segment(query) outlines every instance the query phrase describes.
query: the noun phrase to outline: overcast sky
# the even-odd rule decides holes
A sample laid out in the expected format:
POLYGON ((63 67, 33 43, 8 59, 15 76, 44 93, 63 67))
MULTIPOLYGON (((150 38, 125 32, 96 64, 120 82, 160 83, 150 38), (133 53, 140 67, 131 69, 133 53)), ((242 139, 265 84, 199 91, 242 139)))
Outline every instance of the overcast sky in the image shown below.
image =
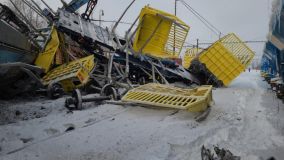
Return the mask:
MULTIPOLYGON (((184 0, 223 33, 225 34, 233 32, 240 36, 244 40, 266 40, 266 36, 268 32, 269 26, 268 28, 272 0, 184 0)), ((177 16, 191 27, 187 41, 188 43, 195 44, 197 38, 202 42, 214 42, 218 37, 214 34, 191 13, 178 1, 177 10, 177 16)), ((104 10, 104 15, 102 19, 109 20, 117 20, 125 8, 133 0, 99 0, 98 5, 96 6, 93 18, 99 19, 99 10, 104 10)), ((127 22, 133 22, 143 7, 148 4, 153 7, 159 9, 172 13, 174 13, 174 0, 136 0, 136 1, 123 20, 127 22)), ((262 55, 263 43, 257 44, 248 44, 258 55, 262 55)), ((60 0, 45 0, 55 11, 57 7, 62 7, 60 0)), ((130 25, 121 25, 118 33, 123 34, 130 25)), ((111 26, 111 23, 103 23, 104 26, 111 26)), ((81 10, 85 9, 84 5, 81 10)), ((65 0, 68 2, 71 0, 65 0)))

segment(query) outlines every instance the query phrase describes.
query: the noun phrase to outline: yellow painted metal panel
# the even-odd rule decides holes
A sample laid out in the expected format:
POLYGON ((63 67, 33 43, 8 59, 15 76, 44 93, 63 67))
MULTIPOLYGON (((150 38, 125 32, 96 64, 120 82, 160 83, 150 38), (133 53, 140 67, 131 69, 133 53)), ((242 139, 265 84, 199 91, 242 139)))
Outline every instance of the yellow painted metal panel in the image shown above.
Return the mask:
POLYGON ((247 46, 234 34, 228 34, 228 35, 219 40, 207 49, 202 52, 199 57, 199 61, 204 64, 205 64, 206 67, 218 80, 222 81, 225 86, 228 86, 236 77, 240 75, 251 62, 254 56, 254 52, 247 46))
POLYGON ((49 41, 45 47, 44 51, 38 55, 37 60, 36 58, 35 65, 36 65, 44 69, 45 73, 47 73, 49 71, 54 60, 55 55, 59 47, 59 40, 57 31, 55 27, 53 27, 51 33, 51 35, 49 41))
POLYGON ((131 102, 140 104, 160 107, 173 108, 178 109, 187 110, 191 112, 200 112, 205 111, 208 107, 212 100, 212 86, 206 85, 208 86, 201 86, 194 89, 184 89, 166 85, 150 83, 131 90, 124 96, 123 95, 122 101, 127 102, 131 102))
POLYGON ((144 54, 155 57, 162 58, 178 58, 185 40, 187 36, 189 30, 189 26, 187 25, 174 15, 146 6, 142 10, 140 14, 139 21, 140 25, 138 27, 133 46, 134 51, 138 52, 142 52, 144 54), (147 43, 148 38, 149 42, 147 43), (152 37, 152 33, 154 33, 152 37))
POLYGON ((47 85, 51 83, 61 83, 65 91, 71 91, 75 88, 85 84, 89 81, 89 74, 93 69, 95 66, 94 60, 94 56, 92 55, 87 57, 73 61, 68 64, 64 64, 48 72, 42 79, 44 85, 47 85))
POLYGON ((185 53, 184 55, 183 62, 182 64, 185 69, 186 67, 186 69, 190 67, 191 63, 192 60, 197 57, 198 54, 203 51, 203 49, 193 48, 188 48, 185 53))

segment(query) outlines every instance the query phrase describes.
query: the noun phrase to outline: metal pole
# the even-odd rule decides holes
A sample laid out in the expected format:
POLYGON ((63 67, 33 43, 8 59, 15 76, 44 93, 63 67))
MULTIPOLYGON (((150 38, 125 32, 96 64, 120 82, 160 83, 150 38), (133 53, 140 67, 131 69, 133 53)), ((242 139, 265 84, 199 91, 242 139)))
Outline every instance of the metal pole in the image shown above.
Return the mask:
POLYGON ((55 13, 49 5, 43 0, 40 1, 53 13, 54 16, 55 14, 55 13))
MULTIPOLYGON (((176 46, 176 24, 174 24, 174 41, 173 50, 173 54, 175 54, 176 46)), ((177 14, 177 0, 175 0, 175 17, 177 14)))
POLYGON ((197 53, 198 55, 199 45, 199 39, 197 39, 197 53))
POLYGON ((35 12, 41 17, 46 20, 48 20, 46 21, 50 24, 51 23, 46 17, 42 15, 43 11, 39 8, 36 6, 34 6, 29 2, 25 0, 23 0, 24 3, 35 12))
POLYGON ((42 12, 43 12, 43 11, 37 3, 33 0, 30 1, 36 6, 36 8, 42 12))
POLYGON ((128 10, 133 4, 136 0, 133 0, 127 7, 124 11, 123 13, 115 24, 113 28, 112 27, 112 32, 114 32, 118 25, 121 20, 124 16, 128 10))
POLYGON ((101 28, 101 12, 100 10, 99 19, 99 25, 101 28))
POLYGON ((12 0, 10 0, 11 3, 21 16, 26 23, 36 32, 41 36, 42 36, 45 41, 46 37, 43 35, 42 34, 42 33, 37 30, 33 25, 25 16, 19 9, 12 0))
POLYGON ((122 45, 119 40, 119 39, 116 34, 115 31, 118 25, 128 10, 133 4, 136 0, 133 0, 124 11, 123 13, 115 24, 111 31, 112 35, 116 41, 120 49, 122 46, 122 45))
POLYGON ((111 84, 112 82, 112 75, 111 77, 112 69, 113 61, 114 53, 109 53, 109 59, 108 64, 107 77, 108 83, 111 84))
POLYGON ((177 14, 177 0, 175 0, 175 17, 177 14))
POLYGON ((105 11, 101 10, 99 12, 99 26, 101 27, 102 22, 101 24, 102 20, 101 18, 102 18, 103 15, 104 17, 104 12, 105 11))
POLYGON ((151 62, 152 70, 152 75, 153 83, 156 83, 155 72, 154 63, 153 65, 153 60, 149 61, 151 62))

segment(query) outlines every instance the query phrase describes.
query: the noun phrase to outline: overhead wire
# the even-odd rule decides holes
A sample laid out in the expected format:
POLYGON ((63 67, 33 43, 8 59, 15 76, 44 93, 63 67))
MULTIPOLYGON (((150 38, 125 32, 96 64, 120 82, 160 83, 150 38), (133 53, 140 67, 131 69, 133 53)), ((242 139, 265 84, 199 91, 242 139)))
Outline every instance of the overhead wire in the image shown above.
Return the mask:
MULTIPOLYGON (((247 40, 249 41, 237 42, 221 42, 224 43, 230 43, 234 44, 237 43, 235 44, 242 43, 265 43, 268 41, 261 40, 257 41, 247 40)), ((212 43, 199 43, 199 45, 210 45, 214 43, 212 43)))
MULTIPOLYGON (((112 20, 102 20, 90 19, 90 21, 100 22, 99 21, 101 22, 110 23, 115 23, 118 21, 112 20)), ((123 21, 122 21, 118 23, 123 24, 132 25, 132 23, 123 21)))
MULTIPOLYGON (((225 43, 235 43, 233 44, 242 43, 265 43, 268 41, 262 40, 253 40, 255 41, 251 40, 246 40, 248 41, 238 42, 222 42, 225 43)), ((197 46, 196 44, 188 43, 190 42, 185 42, 186 45, 183 46, 183 48, 193 48, 197 46)), ((200 42, 202 43, 198 43, 198 45, 211 45, 215 43, 213 42, 205 42, 207 43, 203 42, 204 43, 200 42)))
POLYGON ((222 35, 222 32, 216 27, 211 23, 192 7, 187 3, 183 0, 177 0, 179 1, 194 15, 210 30, 219 37, 222 35))

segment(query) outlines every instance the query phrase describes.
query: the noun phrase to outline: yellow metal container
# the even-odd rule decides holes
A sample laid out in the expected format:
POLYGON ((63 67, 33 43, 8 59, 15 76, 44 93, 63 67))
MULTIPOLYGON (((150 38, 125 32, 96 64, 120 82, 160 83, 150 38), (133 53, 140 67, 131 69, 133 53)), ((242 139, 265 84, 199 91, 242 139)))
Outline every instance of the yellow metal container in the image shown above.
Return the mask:
POLYGON ((206 85, 208 86, 201 86, 194 89, 184 89, 162 84, 150 83, 131 90, 124 96, 123 95, 122 101, 127 102, 131 102, 140 104, 145 105, 178 109, 185 110, 192 112, 201 112, 206 110, 209 106, 212 101, 212 86, 206 85))
POLYGON ((140 14, 139 20, 139 24, 135 38, 133 46, 134 51, 158 58, 178 58, 189 30, 189 26, 187 25, 174 15, 146 6, 142 10, 140 14))
POLYGON ((197 48, 188 48, 185 53, 184 56, 182 64, 184 68, 188 69, 190 66, 192 60, 196 58, 199 53, 203 51, 203 49, 197 48))
POLYGON ((51 33, 51 35, 49 41, 45 47, 44 51, 38 55, 37 60, 36 58, 35 65, 36 65, 44 69, 45 73, 46 73, 50 70, 52 63, 53 65, 55 55, 59 47, 59 43, 60 44, 57 31, 55 27, 53 27, 51 33))
POLYGON ((52 83, 60 83, 63 87, 64 91, 68 92, 85 84, 89 81, 89 76, 90 72, 94 69, 95 65, 94 60, 94 56, 92 55, 78 60, 73 61, 68 64, 64 64, 48 72, 42 79, 42 81, 44 85, 48 85, 52 83))
POLYGON ((233 33, 225 36, 216 42, 211 46, 207 49, 202 52, 199 57, 198 60, 205 65, 208 70, 219 80, 222 81, 225 86, 227 86, 238 76, 246 69, 253 59, 254 55, 254 52, 245 44, 234 34, 233 33))

